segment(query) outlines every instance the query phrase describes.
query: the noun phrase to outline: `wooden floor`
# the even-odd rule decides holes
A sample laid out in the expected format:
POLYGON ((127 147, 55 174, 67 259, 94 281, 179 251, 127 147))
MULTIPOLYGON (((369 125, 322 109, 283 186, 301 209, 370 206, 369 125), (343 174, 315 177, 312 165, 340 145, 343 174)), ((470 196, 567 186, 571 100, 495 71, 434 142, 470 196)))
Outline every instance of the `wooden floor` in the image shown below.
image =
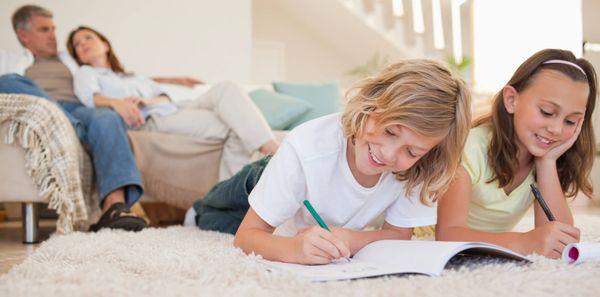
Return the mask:
MULTIPOLYGON (((20 221, 5 221, 0 223, 0 276, 8 271, 14 266, 19 264, 40 245, 38 244, 22 244, 22 230, 20 221)), ((577 217, 577 214, 593 214, 600 215, 600 206, 584 200, 583 202, 579 202, 572 206, 573 212, 577 217)), ((55 229, 55 220, 40 220, 40 240, 46 240, 55 229)), ((532 217, 531 211, 526 217, 532 217)))
MULTIPOLYGON (((3 222, 0 222, 0 275, 5 273, 13 266, 20 263, 40 245, 38 244, 22 244, 22 221, 7 221, 3 222)), ((56 230, 55 225, 55 220, 41 220, 39 229, 40 235, 40 240, 45 240, 56 230)))

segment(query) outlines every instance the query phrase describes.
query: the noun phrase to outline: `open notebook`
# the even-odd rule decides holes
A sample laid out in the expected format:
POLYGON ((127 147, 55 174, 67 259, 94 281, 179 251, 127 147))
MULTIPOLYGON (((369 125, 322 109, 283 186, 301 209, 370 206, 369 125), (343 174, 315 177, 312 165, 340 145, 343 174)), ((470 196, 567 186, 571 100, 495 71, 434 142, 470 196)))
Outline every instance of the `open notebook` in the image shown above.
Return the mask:
POLYGON ((469 242, 455 242, 404 240, 384 240, 371 243, 356 253, 350 261, 339 260, 327 265, 301 265, 263 260, 269 270, 282 270, 296 273, 301 277, 313 281, 323 281, 351 279, 396 274, 413 273, 434 276, 440 275, 447 263, 452 257, 462 253, 469 254, 484 254, 530 262, 526 257, 503 247, 485 243, 469 242))

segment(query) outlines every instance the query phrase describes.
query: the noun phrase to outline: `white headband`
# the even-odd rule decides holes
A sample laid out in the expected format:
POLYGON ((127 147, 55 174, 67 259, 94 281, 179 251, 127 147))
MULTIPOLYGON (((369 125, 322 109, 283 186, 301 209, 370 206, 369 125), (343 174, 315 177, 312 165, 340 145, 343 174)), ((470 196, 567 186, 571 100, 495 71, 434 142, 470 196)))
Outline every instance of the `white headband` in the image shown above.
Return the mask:
POLYGON ((573 67, 574 67, 580 71, 587 77, 587 76, 584 70, 578 65, 572 62, 566 61, 565 60, 553 59, 554 60, 549 60, 543 63, 544 64, 562 64, 569 65, 573 67))

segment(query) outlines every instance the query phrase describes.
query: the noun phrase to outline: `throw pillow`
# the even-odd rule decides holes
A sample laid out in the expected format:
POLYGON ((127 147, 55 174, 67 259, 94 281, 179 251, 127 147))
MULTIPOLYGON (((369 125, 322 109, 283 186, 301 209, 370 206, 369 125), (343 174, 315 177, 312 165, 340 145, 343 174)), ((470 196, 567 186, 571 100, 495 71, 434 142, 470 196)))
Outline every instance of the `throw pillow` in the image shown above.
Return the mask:
POLYGON ((339 84, 337 82, 321 83, 300 83, 274 82, 273 87, 277 92, 292 96, 303 100, 311 104, 314 108, 292 123, 286 128, 290 129, 295 127, 306 121, 332 113, 339 112, 341 108, 339 84))
POLYGON ((299 99, 273 91, 262 89, 258 89, 249 93, 250 97, 262 112, 271 128, 274 130, 283 130, 299 119, 312 108, 311 104, 299 99))

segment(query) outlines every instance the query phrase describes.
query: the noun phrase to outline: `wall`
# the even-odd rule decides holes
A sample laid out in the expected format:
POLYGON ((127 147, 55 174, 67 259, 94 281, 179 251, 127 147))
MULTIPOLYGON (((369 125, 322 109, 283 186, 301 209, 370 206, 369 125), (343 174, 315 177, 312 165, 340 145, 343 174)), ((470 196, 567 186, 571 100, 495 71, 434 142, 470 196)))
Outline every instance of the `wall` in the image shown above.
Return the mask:
MULTIPOLYGON (((599 16, 600 8, 600 1, 596 0, 582 0, 583 22, 583 40, 596 43, 600 43, 600 20, 599 16)), ((594 184, 595 193, 597 201, 600 203, 600 158, 597 156, 594 166, 594 170, 592 173, 592 180, 594 184)), ((600 52, 584 52, 584 58, 591 62, 596 71, 597 77, 600 75, 600 52)), ((600 145, 600 104, 597 100, 593 119, 596 138, 596 142, 600 145)))
MULTIPOLYGON (((345 71, 363 62, 364 61, 354 61, 350 58, 346 57, 330 43, 334 41, 328 41, 289 14, 277 4, 267 0, 253 0, 252 6, 253 24, 252 36, 255 41, 268 41, 281 43, 284 50, 284 59, 285 67, 283 79, 291 81, 326 81, 343 79, 345 71)), ((260 83, 269 83, 268 78, 261 76, 253 76, 263 81, 256 81, 260 83)), ((276 66, 271 66, 256 64, 261 69, 268 69, 276 66)), ((281 79, 277 77, 273 79, 281 79)))
POLYGON ((552 1, 542 0, 511 0, 495 1, 473 0, 473 69, 474 89, 478 92, 489 92, 494 93, 502 87, 521 63, 535 52, 545 48, 560 48, 573 51, 576 56, 580 57, 582 52, 582 17, 581 0, 556 0, 552 1))
POLYGON ((146 75, 189 75, 208 81, 232 80, 242 82, 248 81, 250 76, 251 22, 251 0, 178 0, 176 5, 172 5, 173 1, 149 0, 63 0, 59 1, 43 0, 31 1, 9 0, 0 0, 0 48, 7 50, 19 50, 20 47, 10 24, 10 18, 15 9, 25 4, 37 4, 52 11, 57 29, 57 38, 60 49, 65 49, 64 43, 69 32, 79 25, 88 25, 104 33, 111 41, 119 57, 128 69, 146 75))

